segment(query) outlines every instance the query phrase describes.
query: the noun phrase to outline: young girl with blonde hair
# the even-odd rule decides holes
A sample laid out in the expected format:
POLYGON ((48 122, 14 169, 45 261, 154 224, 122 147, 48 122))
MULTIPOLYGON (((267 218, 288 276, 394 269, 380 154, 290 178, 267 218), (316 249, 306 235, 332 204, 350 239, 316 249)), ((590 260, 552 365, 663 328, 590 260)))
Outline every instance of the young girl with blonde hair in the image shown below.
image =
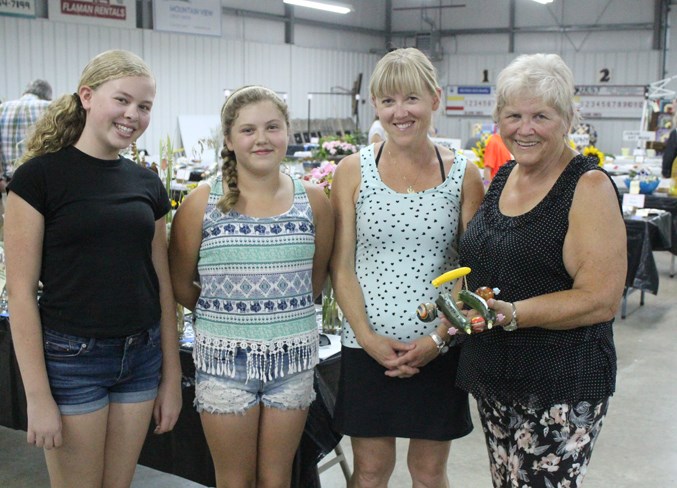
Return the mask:
POLYGON ((96 55, 85 67, 76 92, 56 99, 39 121, 27 144, 28 149, 9 186, 5 226, 5 246, 11 331, 28 400, 28 442, 44 449, 52 487, 129 487, 151 418, 155 417, 157 434, 171 430, 179 415, 181 399, 175 306, 168 269, 165 215, 170 209, 168 197, 157 175, 118 155, 148 128, 156 83, 149 68, 139 57, 127 51, 113 50, 96 55), (42 296, 37 302, 38 282, 43 284, 42 296))
POLYGON ((289 120, 286 104, 272 91, 260 86, 246 86, 234 92, 224 103, 221 114, 224 139, 222 174, 189 194, 178 210, 173 226, 170 247, 170 269, 177 300, 195 313, 196 403, 214 462, 218 487, 290 486, 292 462, 303 431, 308 409, 314 398, 313 369, 318 361, 319 338, 315 318, 314 300, 326 280, 333 239, 333 213, 322 189, 279 172, 287 148, 289 120))

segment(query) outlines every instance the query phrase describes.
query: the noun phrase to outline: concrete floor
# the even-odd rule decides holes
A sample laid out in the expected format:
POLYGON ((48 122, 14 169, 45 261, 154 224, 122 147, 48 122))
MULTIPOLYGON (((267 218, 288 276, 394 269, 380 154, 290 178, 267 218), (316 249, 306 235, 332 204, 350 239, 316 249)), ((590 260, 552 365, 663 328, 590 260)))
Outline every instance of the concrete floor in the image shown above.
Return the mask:
MULTIPOLYGON (((618 317, 615 326, 615 335, 618 352, 618 368, 617 391, 612 400, 607 418, 592 458, 585 488, 658 488, 677 487, 677 425, 671 421, 677 402, 677 389, 674 382, 677 365, 677 320, 673 314, 677 311, 677 278, 669 278, 670 254, 662 252, 655 255, 660 273, 660 287, 658 296, 646 295, 645 306, 639 308, 639 292, 632 293, 628 301, 628 317, 623 321, 618 317)), ((39 488, 49 486, 41 451, 26 445, 24 432, 0 428, 0 488, 39 488)), ((468 436, 453 443, 449 467, 449 477, 452 487, 491 488, 483 437, 473 406, 474 431, 468 436)), ((137 488, 194 488, 202 486, 182 479, 139 466, 132 487, 137 488)), ((398 462, 390 484, 391 488, 403 488, 411 485, 406 468, 407 441, 401 440, 398 444, 398 462)), ((323 488, 337 488, 347 486, 341 470, 336 464, 320 475, 323 488)), ((341 444, 351 465, 350 439, 344 439, 341 444)))

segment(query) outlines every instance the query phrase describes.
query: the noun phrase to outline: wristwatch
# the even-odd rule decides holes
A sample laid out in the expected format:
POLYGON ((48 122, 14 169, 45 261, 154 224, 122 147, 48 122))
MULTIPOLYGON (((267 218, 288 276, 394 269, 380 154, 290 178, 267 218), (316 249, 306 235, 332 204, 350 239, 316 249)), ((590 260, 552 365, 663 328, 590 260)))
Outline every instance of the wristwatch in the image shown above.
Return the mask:
POLYGON ((515 306, 514 302, 511 302, 512 312, 512 318, 509 324, 503 326, 503 330, 510 332, 515 330, 518 329, 517 314, 516 306, 515 306))
POLYGON ((432 338, 436 345, 439 354, 442 355, 449 351, 449 347, 448 345, 435 330, 428 335, 432 338))

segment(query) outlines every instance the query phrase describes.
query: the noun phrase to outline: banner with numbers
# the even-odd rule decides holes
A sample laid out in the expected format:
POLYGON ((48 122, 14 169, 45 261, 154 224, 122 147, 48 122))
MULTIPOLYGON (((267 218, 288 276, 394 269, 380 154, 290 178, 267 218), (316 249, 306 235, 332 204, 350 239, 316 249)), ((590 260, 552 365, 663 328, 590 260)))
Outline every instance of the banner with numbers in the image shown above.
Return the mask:
POLYGON ((491 117, 495 101, 494 87, 486 85, 472 86, 449 85, 446 89, 446 102, 445 107, 446 115, 451 116, 465 115, 466 116, 484 116, 491 117))
POLYGON ((645 86, 641 85, 577 85, 576 89, 575 100, 579 108, 580 113, 583 118, 627 118, 640 119, 645 99, 645 86))
MULTIPOLYGON (((642 112, 645 96, 645 86, 641 85, 577 85, 575 95, 575 101, 582 117, 587 119, 602 118, 625 118, 640 119, 642 112)), ((451 85, 446 87, 446 116, 470 116, 491 117, 495 101, 495 87, 483 85, 477 86, 463 86, 451 85)))
POLYGON ((0 15, 27 17, 35 18, 35 5, 34 0, 0 0, 0 15))

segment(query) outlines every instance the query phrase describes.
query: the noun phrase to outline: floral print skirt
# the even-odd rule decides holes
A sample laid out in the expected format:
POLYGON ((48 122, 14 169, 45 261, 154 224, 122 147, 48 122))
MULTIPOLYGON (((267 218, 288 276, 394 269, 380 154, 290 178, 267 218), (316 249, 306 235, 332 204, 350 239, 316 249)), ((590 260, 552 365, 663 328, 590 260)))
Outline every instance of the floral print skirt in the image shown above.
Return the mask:
POLYGON ((574 404, 556 404, 544 409, 533 409, 517 404, 504 405, 494 400, 478 398, 477 404, 485 435, 494 487, 509 488, 569 488, 580 487, 585 476, 594 445, 598 437, 608 408, 609 397, 595 404, 584 401, 574 404))

